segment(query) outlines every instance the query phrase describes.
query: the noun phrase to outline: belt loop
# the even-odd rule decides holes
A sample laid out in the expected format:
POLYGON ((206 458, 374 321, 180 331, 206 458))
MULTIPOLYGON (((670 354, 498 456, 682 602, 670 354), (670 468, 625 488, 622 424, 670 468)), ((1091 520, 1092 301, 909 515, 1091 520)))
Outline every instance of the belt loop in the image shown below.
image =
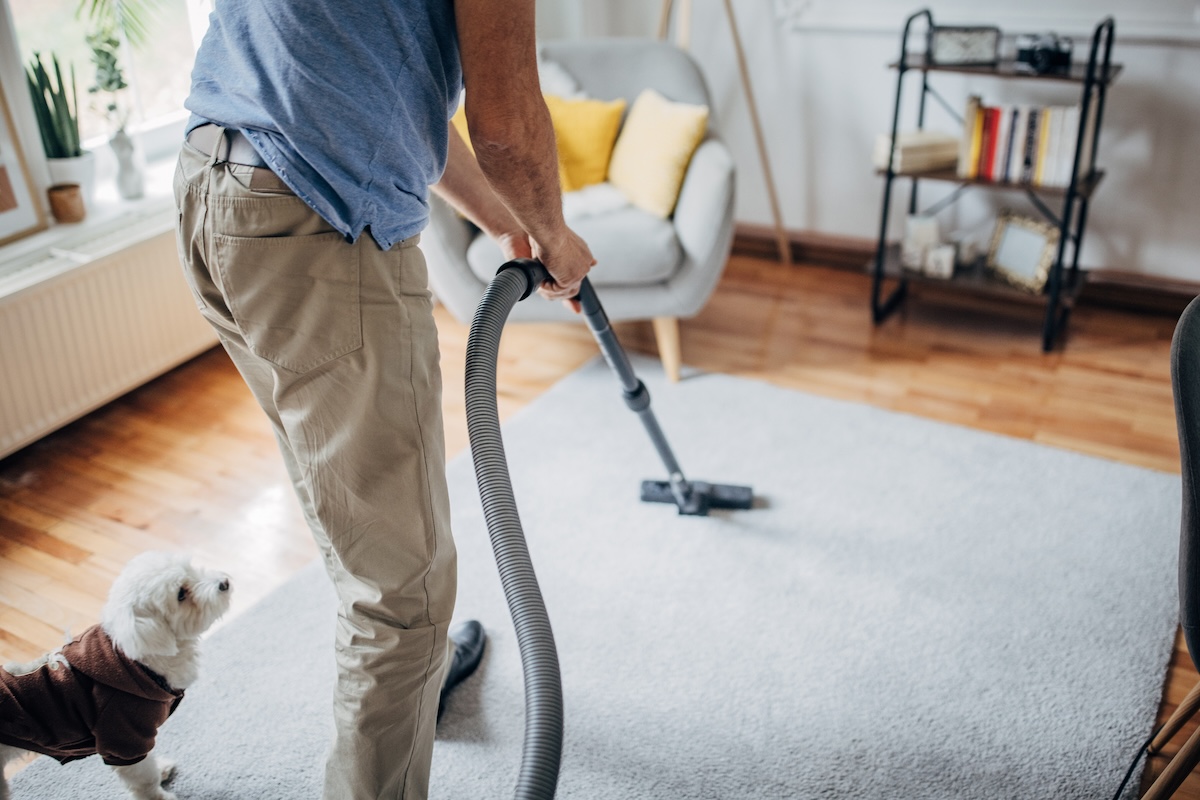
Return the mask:
POLYGON ((227 156, 223 160, 221 154, 223 149, 227 149, 228 145, 227 136, 228 130, 222 126, 214 125, 217 130, 217 135, 213 145, 208 166, 212 168, 223 161, 227 160, 227 156))

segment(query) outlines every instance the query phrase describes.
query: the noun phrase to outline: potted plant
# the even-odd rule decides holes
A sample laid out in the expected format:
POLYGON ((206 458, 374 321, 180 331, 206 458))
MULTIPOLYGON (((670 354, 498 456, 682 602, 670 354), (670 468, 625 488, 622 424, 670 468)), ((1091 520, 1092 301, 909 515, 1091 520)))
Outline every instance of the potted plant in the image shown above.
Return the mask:
POLYGON ((128 87, 118 60, 121 43, 111 26, 107 25, 90 33, 86 38, 92 53, 92 60, 95 67, 95 82, 88 90, 90 94, 106 93, 109 98, 104 108, 106 116, 115 129, 110 138, 109 142, 117 161, 117 186, 119 195, 125 199, 137 199, 144 195, 144 175, 135 150, 135 143, 125 129, 130 112, 122 107, 121 94, 128 87))
POLYGON ((52 54, 53 76, 48 71, 39 53, 35 53, 26 71, 26 75, 50 173, 52 187, 74 185, 80 187, 84 202, 89 201, 94 183, 94 154, 82 149, 80 140, 77 97, 73 67, 71 71, 71 85, 68 90, 57 57, 52 54))

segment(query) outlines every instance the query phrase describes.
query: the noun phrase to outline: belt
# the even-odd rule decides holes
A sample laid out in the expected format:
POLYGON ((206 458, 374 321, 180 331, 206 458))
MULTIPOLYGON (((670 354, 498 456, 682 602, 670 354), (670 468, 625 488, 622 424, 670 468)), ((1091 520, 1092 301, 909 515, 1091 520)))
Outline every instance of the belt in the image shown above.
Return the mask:
POLYGON ((224 129, 214 124, 209 123, 198 126, 185 138, 188 143, 205 155, 211 156, 220 145, 223 131, 227 149, 223 160, 229 163, 262 168, 268 168, 266 163, 243 134, 235 129, 224 129))

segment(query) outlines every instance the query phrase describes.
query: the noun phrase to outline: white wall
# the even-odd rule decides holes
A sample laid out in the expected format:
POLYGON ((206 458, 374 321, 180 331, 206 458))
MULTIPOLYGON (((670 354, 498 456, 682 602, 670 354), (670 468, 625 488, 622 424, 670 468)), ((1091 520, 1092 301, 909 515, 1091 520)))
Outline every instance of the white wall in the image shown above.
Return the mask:
MULTIPOLYGON (((1106 13, 1116 16, 1118 35, 1113 57, 1126 68, 1109 93, 1098 161, 1109 173, 1092 203, 1081 264, 1200 281, 1200 4, 1191 0, 1124 0, 1117 2, 1010 0, 1003 9, 966 0, 950 0, 932 8, 938 22, 991 22, 1011 32, 1054 30, 1075 37, 1077 53, 1085 48, 1092 25, 1106 13)), ((888 0, 734 0, 738 23, 746 49, 787 228, 867 238, 876 236, 882 184, 869 163, 875 135, 888 128, 896 75, 885 66, 897 56, 902 20, 920 5, 888 0)), ((705 72, 714 100, 716 124, 733 149, 739 167, 737 216, 740 221, 770 224, 771 218, 722 0, 693 0, 692 50, 705 72)), ((651 0, 578 0, 553 4, 556 16, 543 15, 542 36, 611 35, 655 35, 660 4, 651 0)), ((980 93, 986 101, 1065 103, 1077 102, 1078 92, 1069 84, 979 79, 939 75, 936 85, 949 102, 959 106, 968 92, 980 93)), ((985 241, 998 207, 1029 208, 1022 194, 972 190, 955 211, 943 217, 943 230, 965 230, 985 241)), ((896 190, 891 232, 898 236, 908 192, 896 190)), ((933 109, 927 119, 947 130, 955 130, 953 120, 933 109)), ((921 202, 932 201, 952 187, 927 184, 921 202)), ((915 101, 919 77, 912 73, 908 96, 915 101)))

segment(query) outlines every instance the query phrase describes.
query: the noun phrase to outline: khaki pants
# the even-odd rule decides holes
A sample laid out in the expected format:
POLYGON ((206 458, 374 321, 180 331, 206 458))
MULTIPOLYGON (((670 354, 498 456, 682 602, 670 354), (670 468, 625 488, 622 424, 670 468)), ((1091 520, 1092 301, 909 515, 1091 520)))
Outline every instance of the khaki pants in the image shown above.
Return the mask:
POLYGON ((175 178, 180 254, 195 299, 273 425, 279 447, 339 599, 336 639, 335 737, 326 767, 324 800, 420 799, 427 795, 437 709, 456 590, 456 556, 450 530, 445 465, 438 344, 424 260, 414 237, 383 252, 367 234, 351 245, 269 171, 221 162, 185 144, 175 178))

